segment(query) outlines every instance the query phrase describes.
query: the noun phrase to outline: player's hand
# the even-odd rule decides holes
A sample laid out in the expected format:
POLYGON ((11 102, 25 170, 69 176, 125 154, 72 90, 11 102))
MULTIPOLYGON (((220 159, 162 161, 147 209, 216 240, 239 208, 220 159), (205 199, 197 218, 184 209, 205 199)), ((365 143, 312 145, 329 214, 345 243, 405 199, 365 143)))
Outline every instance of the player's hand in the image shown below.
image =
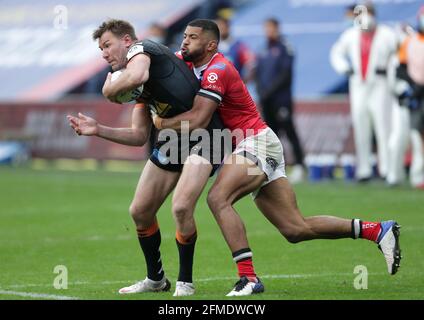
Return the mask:
POLYGON ((112 89, 112 85, 111 80, 112 74, 113 73, 109 72, 106 79, 102 89, 102 93, 106 99, 107 98, 110 101, 115 103, 122 104, 116 100, 116 95, 114 95, 112 89))
POLYGON ((155 127, 160 130, 161 128, 162 130, 162 121, 163 119, 157 115, 157 113, 152 110, 151 110, 150 114, 151 112, 152 121, 155 127))
POLYGON ((82 113, 78 113, 78 117, 70 116, 72 115, 67 115, 67 119, 68 119, 70 125, 78 135, 84 135, 88 136, 97 135, 98 133, 98 124, 96 120, 87 116, 83 115, 82 113))

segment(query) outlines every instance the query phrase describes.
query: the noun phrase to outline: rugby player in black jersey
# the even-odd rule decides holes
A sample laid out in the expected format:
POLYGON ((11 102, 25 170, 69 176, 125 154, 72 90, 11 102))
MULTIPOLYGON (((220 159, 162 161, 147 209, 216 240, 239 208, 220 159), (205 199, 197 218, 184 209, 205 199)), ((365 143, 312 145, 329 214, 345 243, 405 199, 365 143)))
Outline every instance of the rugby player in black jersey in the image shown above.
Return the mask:
MULTIPOLYGON (((223 148, 219 142, 217 149, 212 137, 207 145, 198 141, 182 141, 181 135, 174 137, 168 133, 160 132, 158 140, 153 152, 146 164, 141 175, 129 211, 135 223, 139 242, 144 255, 147 267, 147 278, 130 286, 118 290, 122 294, 164 291, 170 290, 170 284, 163 271, 160 250, 161 236, 156 214, 171 191, 175 189, 172 201, 172 209, 176 227, 176 241, 179 252, 180 266, 174 296, 185 296, 195 293, 192 276, 194 248, 197 236, 195 221, 193 217, 195 205, 208 179, 218 167, 223 157, 223 148), (163 151, 165 142, 170 147, 163 151)), ((68 115, 69 123, 78 135, 97 136, 121 144, 135 146, 143 146, 148 140, 152 122, 150 112, 154 112, 163 118, 171 117, 190 109, 200 88, 199 81, 185 63, 166 47, 149 40, 138 41, 133 26, 127 22, 120 20, 108 20, 99 26, 93 33, 93 39, 97 40, 103 57, 114 71, 123 70, 122 74, 112 82, 109 73, 103 88, 103 95, 115 103, 117 95, 139 87, 142 83, 144 87, 140 102, 134 105, 131 127, 125 128, 114 128, 105 126, 80 112, 77 117, 68 115)), ((207 127, 208 131, 223 128, 217 113, 207 127)))

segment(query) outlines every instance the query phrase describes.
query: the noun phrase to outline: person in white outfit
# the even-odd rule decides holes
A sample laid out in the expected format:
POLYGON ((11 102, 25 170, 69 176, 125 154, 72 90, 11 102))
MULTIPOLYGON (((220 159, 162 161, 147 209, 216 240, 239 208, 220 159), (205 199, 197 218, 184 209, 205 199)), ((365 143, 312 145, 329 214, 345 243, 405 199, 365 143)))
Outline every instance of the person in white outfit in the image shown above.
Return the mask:
POLYGON ((403 161, 402 161, 410 139, 412 150, 412 160, 410 170, 410 182, 413 187, 424 189, 424 162, 423 141, 422 136, 424 132, 424 6, 422 6, 417 14, 418 24, 417 32, 410 33, 403 41, 395 64, 396 69, 395 78, 393 89, 399 100, 398 107, 395 103, 397 117, 393 117, 393 122, 395 126, 390 139, 390 148, 391 154, 390 158, 389 173, 387 177, 387 181, 391 186, 402 182, 404 178, 403 161))
POLYGON ((375 15, 375 8, 370 3, 364 6, 355 8, 356 12, 360 11, 354 26, 346 30, 332 47, 330 55, 331 63, 336 72, 350 76, 349 80, 350 102, 357 161, 356 174, 357 181, 367 181, 372 177, 373 171, 372 138, 373 128, 376 136, 378 159, 378 168, 380 176, 386 177, 388 168, 388 143, 390 131, 390 122, 393 96, 390 90, 387 74, 387 69, 391 58, 397 51, 397 36, 391 28, 377 23, 375 15))

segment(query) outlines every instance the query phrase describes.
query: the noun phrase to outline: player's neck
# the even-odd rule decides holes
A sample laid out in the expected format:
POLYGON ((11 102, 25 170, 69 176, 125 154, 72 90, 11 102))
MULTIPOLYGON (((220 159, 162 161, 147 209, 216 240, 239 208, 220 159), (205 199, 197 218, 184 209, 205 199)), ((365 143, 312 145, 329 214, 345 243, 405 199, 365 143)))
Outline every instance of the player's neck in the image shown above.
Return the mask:
POLYGON ((197 68, 198 68, 207 64, 210 62, 217 52, 218 51, 213 51, 204 56, 203 58, 198 60, 199 61, 193 61, 194 67, 197 68))

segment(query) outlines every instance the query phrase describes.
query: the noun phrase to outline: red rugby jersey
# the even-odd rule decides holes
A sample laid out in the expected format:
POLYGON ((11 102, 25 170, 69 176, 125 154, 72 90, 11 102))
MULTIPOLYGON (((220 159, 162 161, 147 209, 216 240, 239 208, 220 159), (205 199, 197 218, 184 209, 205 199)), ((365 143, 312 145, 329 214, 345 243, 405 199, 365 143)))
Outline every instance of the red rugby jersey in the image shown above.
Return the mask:
MULTIPOLYGON (((196 76, 201 79, 201 88, 198 94, 211 99, 219 103, 218 112, 225 127, 233 131, 237 129, 243 130, 245 136, 256 133, 261 129, 267 128, 267 126, 261 118, 256 106, 238 72, 230 61, 225 58, 221 53, 217 53, 206 66, 194 69, 192 63, 187 63, 195 72, 196 76)), ((181 53, 177 53, 177 56, 181 57, 181 53)))
POLYGON ((231 130, 242 129, 245 135, 250 128, 256 134, 259 130, 268 127, 261 118, 256 106, 238 72, 230 61, 225 58, 221 53, 217 53, 208 64, 201 77, 201 88, 198 94, 212 99, 219 103, 218 112, 225 127, 231 130))

